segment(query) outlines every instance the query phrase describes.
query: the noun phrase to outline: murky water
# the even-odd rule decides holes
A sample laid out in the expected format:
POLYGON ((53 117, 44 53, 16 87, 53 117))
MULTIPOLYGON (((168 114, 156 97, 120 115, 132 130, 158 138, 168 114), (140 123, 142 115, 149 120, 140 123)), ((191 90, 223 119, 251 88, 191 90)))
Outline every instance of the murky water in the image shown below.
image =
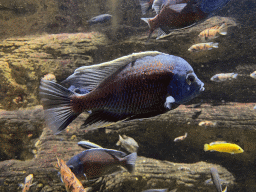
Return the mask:
MULTIPOLYGON (((217 167, 223 188, 228 185, 228 191, 256 191, 255 181, 255 152, 256 102, 255 91, 256 83, 255 44, 255 2, 250 0, 182 1, 176 3, 156 0, 152 7, 152 1, 126 0, 40 0, 10 1, 0 0, 0 157, 0 191, 23 191, 18 183, 23 183, 26 176, 33 174, 36 184, 31 186, 30 191, 66 191, 54 167, 57 162, 56 155, 65 161, 84 150, 76 144, 80 140, 88 140, 105 148, 126 151, 116 144, 120 135, 126 135, 133 138, 139 144, 138 155, 133 175, 125 171, 104 177, 97 183, 81 180, 85 187, 91 186, 94 191, 142 191, 148 189, 159 189, 168 188, 168 191, 217 191, 212 182, 204 183, 210 176, 210 167, 217 167), (117 103, 105 106, 104 110, 90 121, 96 129, 89 130, 85 124, 91 109, 86 110, 64 129, 60 134, 54 135, 45 119, 41 98, 39 94, 40 80, 50 73, 58 84, 74 73, 77 68, 110 61, 134 53, 144 52, 150 56, 149 51, 155 51, 183 58, 190 64, 196 75, 204 84, 205 90, 193 98, 188 95, 175 97, 173 92, 166 92, 163 100, 156 83, 154 92, 159 93, 159 110, 136 114, 130 113, 120 113, 127 104, 137 101, 136 105, 141 111, 148 105, 156 106, 150 100, 153 93, 149 91, 153 86, 147 85, 136 88, 144 79, 138 80, 134 89, 136 97, 132 100, 128 95, 122 104, 116 97, 110 102, 117 103), (232 154, 225 152, 204 150, 204 145, 217 141, 224 141, 241 146, 243 153, 232 154), (186 133, 187 136, 174 143, 174 139, 186 133), (188 98, 186 103, 178 103, 180 97, 188 98), (166 112, 164 106, 171 106, 173 110, 166 112), (101 121, 109 123, 103 125, 95 124, 101 121), (135 120, 127 121, 131 116, 135 120), (137 93, 145 88, 145 92, 137 93), (158 8, 160 11, 156 17, 158 8)), ((92 78, 87 70, 86 75, 91 78, 88 82, 89 86, 72 88, 66 84, 61 84, 67 89, 79 93, 91 92, 95 87, 95 77, 99 81, 98 75, 104 74, 101 82, 105 81, 111 74, 121 72, 124 68, 114 68, 115 63, 106 63, 109 68, 101 68, 92 78), (91 85, 92 89, 87 90, 91 85)), ((144 61, 145 56, 132 55, 118 64, 126 63, 136 68, 139 60, 144 61)), ((151 74, 157 71, 149 69, 143 74, 151 74)), ((179 83, 173 83, 167 90, 173 89, 179 83)), ((186 79, 189 86, 195 79, 186 79)), ((65 117, 60 115, 59 119, 64 121, 65 117)), ((157 75, 151 82, 157 82, 157 75)), ((83 82, 88 80, 83 76, 83 82)), ((145 70, 142 66, 139 70, 145 70)), ((46 76, 51 80, 52 76, 46 76)), ((97 110, 92 108, 93 113, 97 110)))

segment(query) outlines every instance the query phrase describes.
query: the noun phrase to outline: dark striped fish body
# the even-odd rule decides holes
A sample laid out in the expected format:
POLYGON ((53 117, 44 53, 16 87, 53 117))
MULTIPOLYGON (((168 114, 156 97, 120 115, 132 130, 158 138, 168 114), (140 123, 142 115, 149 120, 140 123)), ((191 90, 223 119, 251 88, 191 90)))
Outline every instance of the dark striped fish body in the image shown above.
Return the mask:
POLYGON ((45 116, 47 124, 54 132, 58 132, 62 130, 83 111, 90 111, 90 115, 85 121, 85 125, 91 125, 97 128, 101 125, 126 119, 126 120, 154 116, 175 108, 179 105, 184 103, 192 99, 204 90, 203 83, 198 79, 191 66, 182 58, 154 51, 135 53, 112 61, 96 65, 83 67, 77 69, 74 74, 67 78, 63 83, 76 87, 69 90, 62 86, 52 81, 41 80, 40 93, 45 112, 45 116), (70 90, 88 90, 85 94, 79 94, 70 90))
POLYGON ((81 96, 75 96, 74 100, 78 99, 77 102, 73 106, 74 112, 81 112, 85 110, 107 110, 116 113, 133 115, 138 114, 158 111, 164 109, 165 98, 168 92, 166 88, 171 80, 173 75, 172 70, 173 66, 156 60, 145 62, 145 60, 140 60, 129 64, 123 69, 120 73, 114 74, 100 84, 96 89, 92 91, 88 94, 81 96), (80 108, 81 104, 81 100, 84 108, 80 108))

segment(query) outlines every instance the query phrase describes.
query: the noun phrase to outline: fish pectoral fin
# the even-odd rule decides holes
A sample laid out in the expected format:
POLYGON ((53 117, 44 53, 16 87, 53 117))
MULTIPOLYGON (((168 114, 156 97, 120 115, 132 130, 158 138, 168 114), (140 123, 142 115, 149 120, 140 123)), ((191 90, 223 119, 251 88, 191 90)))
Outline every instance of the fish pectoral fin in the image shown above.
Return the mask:
POLYGON ((183 3, 179 4, 169 5, 169 8, 175 11, 180 13, 185 7, 187 4, 188 3, 183 3))
POLYGON ((165 107, 166 108, 170 110, 172 109, 172 103, 175 103, 175 99, 171 96, 167 96, 169 97, 166 97, 166 101, 164 105, 165 107))

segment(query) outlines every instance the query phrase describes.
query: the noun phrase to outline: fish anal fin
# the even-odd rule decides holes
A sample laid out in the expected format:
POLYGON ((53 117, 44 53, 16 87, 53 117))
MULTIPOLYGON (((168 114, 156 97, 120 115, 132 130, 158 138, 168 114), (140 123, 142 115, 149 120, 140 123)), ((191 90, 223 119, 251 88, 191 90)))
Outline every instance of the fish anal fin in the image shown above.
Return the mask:
POLYGON ((85 125, 86 129, 90 129, 89 130, 93 129, 97 129, 97 128, 109 126, 116 122, 123 120, 124 120, 128 117, 130 117, 129 115, 125 114, 120 114, 112 112, 101 110, 95 110, 97 111, 92 111, 92 112, 89 116, 85 121, 83 125, 84 127, 85 125))

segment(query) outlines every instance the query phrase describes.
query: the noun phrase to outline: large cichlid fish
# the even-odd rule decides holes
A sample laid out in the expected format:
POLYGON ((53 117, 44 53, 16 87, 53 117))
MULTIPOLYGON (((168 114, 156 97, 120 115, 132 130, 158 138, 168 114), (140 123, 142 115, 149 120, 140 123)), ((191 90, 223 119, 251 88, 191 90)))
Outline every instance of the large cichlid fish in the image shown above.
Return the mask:
POLYGON ((90 115, 85 121, 84 125, 90 125, 96 128, 100 125, 108 124, 111 122, 156 116, 171 110, 188 101, 194 98, 204 90, 204 83, 199 80, 189 63, 179 57, 155 51, 149 51, 145 52, 135 53, 119 58, 112 61, 96 65, 81 67, 75 70, 74 74, 70 76, 63 82, 82 90, 88 90, 88 93, 82 94, 69 90, 53 81, 41 79, 40 93, 47 125, 56 133, 63 130, 81 113, 85 111, 90 111, 90 115))

